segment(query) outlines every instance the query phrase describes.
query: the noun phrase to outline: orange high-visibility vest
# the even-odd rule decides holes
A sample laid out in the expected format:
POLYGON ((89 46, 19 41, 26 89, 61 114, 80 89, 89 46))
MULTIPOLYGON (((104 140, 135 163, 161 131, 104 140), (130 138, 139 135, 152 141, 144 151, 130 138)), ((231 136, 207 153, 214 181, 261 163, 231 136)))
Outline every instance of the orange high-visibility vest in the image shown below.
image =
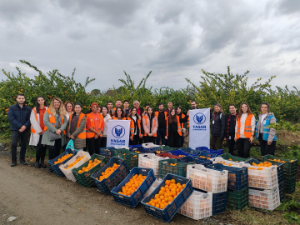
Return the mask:
MULTIPOLYGON (((176 115, 177 119, 177 131, 180 136, 182 136, 182 130, 180 122, 180 119, 178 115, 176 115)), ((169 136, 169 132, 168 129, 169 125, 168 120, 169 116, 166 121, 166 136, 169 136)))
MULTIPOLYGON (((245 121, 244 132, 244 136, 247 138, 251 138, 252 134, 252 129, 251 122, 253 115, 254 114, 248 114, 246 119, 245 121)), ((236 136, 238 140, 240 137, 241 130, 240 132, 241 126, 241 118, 240 116, 237 120, 237 127, 236 136)))
MULTIPOLYGON (((49 121, 55 128, 56 122, 55 117, 51 112, 49 108, 45 111, 49 114, 49 121)), ((61 120, 62 125, 64 122, 64 117, 61 115, 60 114, 61 120)), ((47 129, 48 130, 47 126, 44 127, 44 133, 47 129)), ((66 135, 66 131, 65 130, 63 131, 64 135, 66 135)))
MULTIPOLYGON (((102 126, 103 126, 104 122, 104 120, 102 114, 98 114, 100 115, 100 119, 98 131, 97 131, 95 127, 95 123, 93 117, 91 113, 90 113, 86 115, 86 120, 90 122, 92 128, 98 132, 100 131, 102 126)), ((86 138, 91 138, 95 137, 95 133, 94 132, 89 130, 88 128, 86 131, 86 138)), ((102 137, 102 134, 99 136, 102 137)))
MULTIPOLYGON (((154 117, 153 120, 153 127, 157 126, 156 125, 157 120, 156 122, 157 118, 158 117, 154 117)), ((146 125, 147 125, 148 120, 148 116, 146 115, 143 116, 143 117, 145 121, 146 125)), ((156 132, 153 136, 153 137, 157 137, 157 133, 156 132)), ((144 130, 144 136, 147 136, 146 132, 144 130)), ((149 122, 150 124, 150 121, 149 122)))
MULTIPOLYGON (((165 116, 165 120, 167 120, 168 114, 168 112, 164 111, 165 116)), ((156 111, 155 114, 155 115, 158 119, 159 115, 159 111, 156 111)))
MULTIPOLYGON (((87 128, 86 130, 86 126, 83 131, 79 134, 76 136, 80 139, 86 139, 87 133, 86 135, 87 128)), ((77 128, 79 128, 81 121, 85 115, 86 114, 82 113, 79 115, 78 123, 77 124, 77 128)), ((71 122, 73 114, 71 114, 69 120, 69 132, 70 130, 71 122)))
MULTIPOLYGON (((35 107, 32 109, 35 115, 35 118, 38 123, 38 118, 37 114, 36 107, 35 107)), ((36 133, 36 132, 32 124, 31 125, 31 133, 36 133)), ((48 108, 49 107, 45 107, 46 111, 48 108)))
MULTIPOLYGON (((135 122, 132 118, 128 117, 131 119, 130 125, 130 129, 131 137, 135 136, 134 135, 135 122)), ((139 120, 137 116, 137 121, 136 121, 138 125, 138 134, 140 138, 142 134, 141 133, 141 123, 140 118, 139 120)))

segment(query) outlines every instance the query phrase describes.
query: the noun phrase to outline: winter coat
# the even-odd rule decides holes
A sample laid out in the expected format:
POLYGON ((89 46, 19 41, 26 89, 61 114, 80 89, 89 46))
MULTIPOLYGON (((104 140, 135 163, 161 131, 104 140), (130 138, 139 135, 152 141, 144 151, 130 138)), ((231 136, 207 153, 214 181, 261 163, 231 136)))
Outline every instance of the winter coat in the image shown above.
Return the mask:
POLYGON ((13 131, 18 131, 23 125, 26 126, 26 130, 29 130, 30 128, 30 120, 31 108, 27 106, 24 104, 22 108, 20 107, 18 103, 17 104, 10 106, 8 112, 8 117, 10 124, 10 129, 13 131))

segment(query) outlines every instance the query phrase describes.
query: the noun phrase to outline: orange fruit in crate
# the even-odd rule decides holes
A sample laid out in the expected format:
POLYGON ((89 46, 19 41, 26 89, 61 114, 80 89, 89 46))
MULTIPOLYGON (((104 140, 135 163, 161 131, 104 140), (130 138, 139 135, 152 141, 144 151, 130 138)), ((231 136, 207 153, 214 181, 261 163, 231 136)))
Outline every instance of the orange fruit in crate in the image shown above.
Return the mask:
POLYGON ((98 178, 96 178, 97 180, 102 181, 104 179, 108 178, 119 166, 118 164, 114 163, 112 167, 108 167, 104 172, 102 172, 101 176, 98 178))

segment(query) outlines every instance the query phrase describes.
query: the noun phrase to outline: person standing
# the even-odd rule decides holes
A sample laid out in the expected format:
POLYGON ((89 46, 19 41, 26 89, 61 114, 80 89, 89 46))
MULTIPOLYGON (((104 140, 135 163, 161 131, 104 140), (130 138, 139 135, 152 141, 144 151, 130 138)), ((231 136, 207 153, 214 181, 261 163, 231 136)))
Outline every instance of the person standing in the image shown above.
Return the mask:
POLYGON ((235 130, 235 142, 237 142, 238 153, 239 157, 247 158, 250 157, 250 151, 251 145, 253 141, 255 132, 255 117, 251 111, 249 105, 246 103, 242 103, 240 106, 239 112, 237 118, 235 130))
POLYGON ((97 103, 93 103, 92 102, 91 107, 92 112, 86 115, 86 130, 87 128, 86 135, 86 144, 90 155, 93 155, 94 153, 98 154, 100 153, 101 143, 101 139, 104 127, 104 122, 103 115, 98 113, 97 111, 98 105, 97 103))
POLYGON ((126 115, 127 118, 128 116, 129 115, 131 110, 130 111, 129 105, 129 101, 127 100, 126 99, 123 103, 124 108, 123 109, 126 115))
POLYGON ((165 137, 166 135, 166 122, 168 115, 169 114, 165 111, 164 110, 164 106, 161 102, 158 107, 159 107, 159 110, 155 112, 155 115, 158 119, 158 126, 156 142, 159 146, 160 142, 161 139, 162 141, 162 145, 165 145, 166 143, 165 137))
POLYGON ((11 145, 12 161, 11 166, 13 167, 17 165, 17 144, 19 140, 20 139, 21 139, 20 162, 20 164, 27 165, 25 161, 25 157, 27 144, 30 128, 30 120, 31 108, 27 106, 24 104, 25 100, 25 98, 24 94, 17 94, 16 99, 17 103, 16 104, 9 107, 8 114, 8 119, 9 119, 12 138, 11 145))
POLYGON ((235 105, 234 104, 230 104, 229 107, 229 113, 225 118, 225 135, 224 140, 227 140, 227 143, 229 151, 229 152, 232 156, 234 152, 235 143, 236 144, 234 139, 235 135, 235 128, 236 124, 237 110, 235 105))
POLYGON ((30 138, 29 145, 34 146, 36 146, 36 158, 35 167, 38 168, 46 168, 44 161, 46 153, 46 145, 42 145, 41 140, 42 142, 43 131, 45 126, 44 123, 43 118, 45 113, 47 109, 47 103, 44 97, 42 96, 38 96, 37 99, 36 105, 32 110, 30 118, 31 126, 31 134, 30 138))
POLYGON ((60 155, 60 151, 62 146, 66 145, 66 136, 65 138, 66 133, 65 131, 67 127, 68 121, 66 115, 66 110, 63 103, 61 99, 57 97, 53 97, 49 107, 46 111, 43 118, 44 124, 45 125, 42 140, 42 144, 44 145, 48 145, 49 147, 49 160, 53 159, 60 155), (56 134, 61 137, 59 137, 55 140, 52 139, 53 134, 56 134))
POLYGON ((72 102, 68 101, 66 101, 64 105, 66 109, 66 115, 68 122, 71 114, 72 115, 74 112, 74 104, 72 102))
POLYGON ((270 107, 269 104, 265 102, 263 102, 260 107, 261 112, 262 113, 258 115, 258 120, 256 124, 256 138, 260 141, 258 142, 261 148, 261 155, 264 156, 268 154, 273 155, 274 157, 276 143, 277 139, 276 133, 276 129, 273 127, 268 127, 273 124, 273 125, 276 124, 276 119, 273 113, 268 111, 270 107))
POLYGON ((133 103, 133 105, 136 109, 137 107, 137 114, 141 116, 143 116, 144 110, 141 108, 140 107, 139 101, 137 100, 136 99, 133 103))
POLYGON ((73 140, 75 149, 79 151, 79 150, 83 150, 86 146, 86 118, 85 114, 81 112, 82 108, 82 105, 79 103, 75 103, 74 108, 74 113, 70 115, 67 131, 67 136, 68 138, 73 140))
POLYGON ((101 140, 101 148, 106 147, 107 143, 107 125, 109 124, 107 124, 110 119, 111 121, 111 117, 109 113, 108 115, 108 110, 107 106, 102 106, 102 114, 104 122, 104 126, 103 133, 101 140))
POLYGON ((137 113, 137 109, 134 107, 133 107, 130 114, 128 118, 131 119, 130 127, 131 133, 129 144, 130 145, 136 145, 140 143, 140 139, 142 139, 143 135, 142 136, 141 125, 141 118, 137 113))
POLYGON ((144 131, 144 140, 147 144, 147 142, 151 142, 155 144, 155 140, 157 136, 158 123, 157 118, 154 113, 152 107, 148 107, 146 114, 143 116, 142 120, 144 131))
POLYGON ((214 105, 214 112, 211 116, 211 149, 214 150, 222 149, 222 143, 224 138, 225 126, 225 115, 223 112, 221 105, 218 103, 214 105))
POLYGON ((180 136, 182 136, 182 131, 181 127, 180 120, 179 116, 176 115, 176 111, 174 108, 169 110, 170 114, 169 112, 166 122, 166 137, 164 138, 168 139, 168 145, 171 147, 178 147, 179 142, 178 141, 180 136))

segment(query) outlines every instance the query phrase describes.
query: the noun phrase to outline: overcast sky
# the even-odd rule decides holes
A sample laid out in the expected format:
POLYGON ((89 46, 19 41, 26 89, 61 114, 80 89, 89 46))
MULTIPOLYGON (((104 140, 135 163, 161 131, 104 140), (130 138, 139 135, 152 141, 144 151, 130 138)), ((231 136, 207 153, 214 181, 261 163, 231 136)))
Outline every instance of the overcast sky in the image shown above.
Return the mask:
MULTIPOLYGON (((23 59, 35 65, 44 72, 58 68, 63 75, 71 75, 73 68, 77 67, 76 80, 84 82, 86 77, 96 78, 96 82, 89 85, 89 91, 95 88, 105 90, 113 86, 117 87, 121 85, 118 78, 124 78, 123 69, 134 79, 140 81, 151 69, 153 72, 147 85, 155 87, 168 86, 177 89, 187 87, 186 77, 197 83, 200 81, 201 69, 212 72, 226 72, 226 65, 230 66, 233 73, 243 73, 250 69, 249 78, 251 82, 260 77, 266 79, 273 75, 278 75, 272 84, 280 86, 288 85, 300 87, 300 0, 266 0, 254 1, 230 0, 226 1, 186 0, 153 0, 149 1, 135 0, 32 0, 0 0, 0 68, 14 73, 16 65, 31 78, 35 75, 34 71, 20 64, 18 60, 23 59)), ((0 80, 6 78, 1 72, 0 80)))

